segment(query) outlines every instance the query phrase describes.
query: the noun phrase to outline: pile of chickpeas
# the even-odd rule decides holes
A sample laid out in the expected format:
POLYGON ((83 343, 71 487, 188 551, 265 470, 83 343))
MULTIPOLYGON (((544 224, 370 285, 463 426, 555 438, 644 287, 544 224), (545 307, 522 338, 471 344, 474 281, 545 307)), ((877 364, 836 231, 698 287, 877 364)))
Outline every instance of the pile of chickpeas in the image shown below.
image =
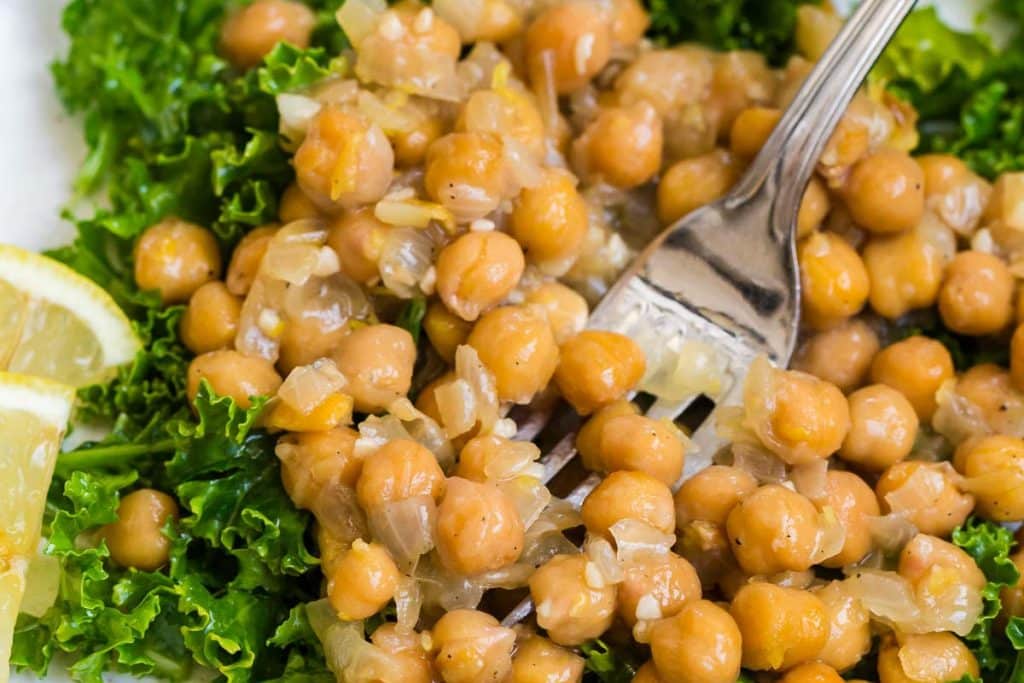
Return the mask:
MULTIPOLYGON (((655 45, 643 38, 649 20, 639 0, 435 0, 432 5, 349 0, 338 17, 352 44, 327 82, 281 99, 283 144, 294 153, 295 182, 280 199, 280 222, 251 231, 226 255, 208 229, 168 217, 138 239, 134 272, 140 288, 158 290, 166 304, 186 304, 180 338, 195 355, 187 373, 190 398, 204 381, 246 407, 256 395, 272 397, 261 420, 278 434, 284 488, 316 517, 327 599, 340 622, 368 619, 394 603, 399 617, 367 634, 375 665, 338 673, 343 680, 482 682, 580 681, 584 671, 577 647, 597 637, 650 654, 634 682, 732 683, 743 667, 765 681, 836 683, 877 645, 879 683, 945 683, 980 670, 962 639, 979 615, 984 577, 971 558, 947 539, 972 513, 1001 523, 1024 520, 1024 303, 1015 281, 1024 235, 1024 174, 1006 174, 990 184, 951 155, 910 156, 917 141, 913 108, 881 91, 858 93, 821 159, 796 218, 805 336, 790 370, 754 363, 742 402, 720 426, 734 441, 707 469, 680 483, 688 442, 679 426, 645 417, 629 398, 647 372, 643 351, 626 336, 585 328, 589 310, 640 244, 660 228, 726 193, 756 154, 841 22, 827 10, 807 6, 798 11, 797 56, 775 70, 758 53, 655 45), (516 440, 509 408, 559 398, 587 418, 574 441, 584 468, 606 475, 576 511, 540 482, 537 447, 516 440), (901 333, 916 311, 935 309, 947 330, 1010 345, 1009 368, 984 363, 957 373, 947 347, 932 338, 901 333), (530 625, 507 628, 478 606, 486 588, 527 592, 536 608, 530 625), (406 299, 426 299, 422 344, 394 321, 406 299)), ((280 40, 307 47, 314 20, 306 6, 287 0, 257 0, 231 16, 222 27, 223 55, 240 69, 252 67, 280 40)), ((166 495, 142 491, 124 498, 119 520, 104 531, 116 563, 154 570, 167 561, 167 544, 158 531, 177 508, 166 495)), ((1024 614, 1024 584, 1003 595, 1008 614, 1024 614)))

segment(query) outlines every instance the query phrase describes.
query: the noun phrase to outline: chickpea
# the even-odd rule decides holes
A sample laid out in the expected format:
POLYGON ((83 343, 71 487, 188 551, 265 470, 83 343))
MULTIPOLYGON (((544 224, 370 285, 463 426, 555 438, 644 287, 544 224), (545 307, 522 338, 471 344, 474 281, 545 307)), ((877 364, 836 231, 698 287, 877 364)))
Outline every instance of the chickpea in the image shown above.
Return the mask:
POLYGON ((294 433, 287 434, 279 439, 276 451, 281 463, 281 480, 286 491, 296 506, 311 510, 324 489, 337 484, 354 488, 361 472, 362 459, 354 455, 354 446, 359 433, 347 427, 341 426, 327 431, 294 433))
POLYGON ((541 264, 561 263, 573 258, 579 253, 588 225, 588 213, 586 204, 576 188, 574 179, 568 172, 558 169, 551 169, 545 172, 543 182, 535 187, 524 188, 520 194, 511 216, 511 233, 531 261, 541 264))
POLYGON ((575 145, 576 166, 583 169, 587 176, 599 178, 616 187, 628 189, 641 185, 652 178, 660 170, 662 159, 663 135, 662 121, 654 107, 644 101, 629 106, 604 108, 587 127, 575 145))
POLYGON ((733 123, 729 136, 731 153, 737 158, 749 161, 756 157, 759 152, 782 116, 781 110, 767 107, 751 107, 740 112, 733 123))
POLYGON ((862 320, 854 319, 814 335, 804 342, 798 350, 792 368, 813 375, 836 386, 843 392, 849 392, 859 387, 868 375, 872 360, 880 347, 878 336, 870 326, 862 320))
POLYGON ((449 310, 468 321, 475 321, 480 315, 503 301, 518 283, 525 267, 524 255, 519 245, 515 240, 501 232, 469 232, 456 239, 441 251, 436 262, 438 294, 449 310))
POLYGON ((391 133, 389 137, 394 150, 396 166, 400 168, 412 168, 422 164, 431 145, 445 133, 444 121, 438 116, 423 112, 416 120, 411 128, 391 133))
POLYGON ((335 105, 324 106, 311 122, 306 137, 294 155, 293 160, 299 187, 316 206, 326 213, 336 213, 343 209, 355 209, 362 205, 373 203, 383 197, 391 183, 394 165, 394 152, 381 127, 335 105))
POLYGON ((585 299, 574 290, 558 282, 547 282, 526 293, 524 304, 544 312, 551 327, 556 343, 561 344, 576 335, 584 329, 589 315, 588 305, 585 299))
POLYGON ((763 55, 757 52, 745 50, 734 50, 715 53, 713 76, 709 101, 707 106, 713 111, 721 131, 729 130, 740 112, 755 105, 765 104, 771 100, 777 85, 777 77, 767 63, 763 55))
POLYGON ((933 154, 918 157, 917 160, 923 171, 925 180, 925 202, 928 209, 934 211, 943 222, 959 233, 969 236, 977 228, 992 193, 992 188, 986 181, 975 174, 959 159, 950 155, 933 154))
POLYGON ((293 182, 285 189, 278 203, 278 218, 283 225, 299 220, 320 218, 321 214, 316 205, 306 196, 298 185, 293 182))
POLYGON ((116 521, 103 527, 100 533, 109 548, 111 557, 118 565, 143 571, 157 571, 169 562, 171 539, 164 535, 163 530, 169 520, 176 523, 179 517, 179 508, 174 499, 161 491, 144 488, 132 492, 124 496, 118 505, 116 521))
POLYGON ((878 671, 879 683, 945 683, 958 680, 968 674, 976 678, 979 674, 979 667, 973 655, 963 642, 950 632, 903 636, 900 644, 891 641, 881 647, 878 658, 878 671), (905 662, 912 662, 915 666, 911 672, 904 670, 905 662))
POLYGON ((755 670, 784 670, 816 658, 828 641, 829 627, 827 610, 821 600, 812 593, 799 589, 783 587, 768 583, 751 583, 742 587, 733 599, 730 611, 742 634, 743 666, 755 670))
POLYGON ((611 4, 612 22, 611 29, 612 43, 618 46, 630 46, 640 41, 650 24, 650 19, 642 3, 637 0, 612 0, 611 4))
POLYGON ((888 233, 909 230, 917 225, 924 213, 924 174, 915 160, 905 153, 887 149, 883 149, 866 157, 854 165, 843 193, 847 207, 858 225, 874 233, 888 233))
POLYGON ((512 667, 512 655, 515 644, 515 632, 501 626, 493 616, 476 610, 458 609, 448 612, 437 621, 432 632, 433 647, 436 652, 435 665, 445 683, 473 683, 487 681, 504 681, 512 667))
POLYGON ((499 137, 490 133, 465 132, 447 134, 430 145, 426 155, 424 185, 429 196, 450 210, 458 222, 468 222, 485 216, 496 209, 506 192, 506 182, 502 143, 499 137))
POLYGON ((284 375, 297 367, 310 364, 321 358, 330 357, 350 331, 349 324, 330 324, 316 316, 302 316, 288 319, 285 323, 279 339, 279 354, 277 366, 284 375))
POLYGON ((370 642, 402 664, 388 669, 389 683, 432 683, 434 679, 433 665, 429 653, 424 647, 424 638, 414 631, 402 632, 395 623, 386 622, 375 629, 370 642))
POLYGON ((824 604, 829 625, 829 635, 825 646, 817 655, 817 659, 839 671, 848 670, 858 663, 872 648, 872 634, 869 613, 860 600, 849 593, 843 581, 833 581, 813 592, 824 604))
POLYGON ((257 0, 228 16, 221 30, 221 49, 230 62, 238 68, 247 69, 259 65, 280 41, 289 43, 301 49, 307 48, 316 22, 315 14, 304 3, 285 0, 257 0))
POLYGON ((157 290, 165 305, 185 302, 202 284, 219 278, 221 271, 221 258, 219 248, 212 232, 196 225, 174 218, 169 218, 147 228, 140 237, 135 247, 134 260, 134 277, 139 288, 143 290, 157 290))
POLYGON ((229 292, 234 295, 243 297, 247 295, 257 275, 263 258, 270 242, 277 230, 276 226, 269 225, 256 228, 243 236, 233 251, 228 267, 225 282, 229 292))
POLYGON ((675 615, 655 623, 650 632, 650 642, 653 662, 659 676, 666 681, 684 681, 696 683, 734 683, 739 675, 742 652, 740 628, 728 612, 715 604, 705 600, 695 600, 687 604, 675 615))
POLYGON ((458 347, 466 342, 473 325, 452 313, 440 301, 434 300, 429 305, 423 321, 423 329, 435 350, 442 359, 450 365, 454 364, 455 353, 458 347))
POLYGON ((749 374, 744 391, 744 405, 748 422, 765 447, 789 464, 798 465, 826 458, 839 449, 849 430, 850 420, 847 400, 836 386, 805 373, 772 368, 764 361, 763 369, 749 374))
POLYGON ((577 683, 582 680, 584 665, 583 659, 571 651, 556 645, 546 638, 535 635, 529 637, 519 645, 513 657, 511 674, 506 683, 577 683))
POLYGON ((498 397, 502 401, 510 401, 521 404, 529 403, 535 394, 544 389, 553 375, 558 364, 558 349, 548 321, 530 308, 522 306, 506 306, 491 311, 483 315, 474 326, 466 342, 476 350, 482 363, 494 373, 498 397))
POLYGON ((949 352, 940 342, 923 336, 912 336, 885 348, 874 357, 871 369, 871 381, 893 387, 908 399, 922 422, 929 422, 937 407, 936 393, 943 383, 954 376, 953 362, 949 352))
POLYGON ((933 305, 939 295, 943 274, 947 260, 946 248, 955 248, 955 242, 952 232, 942 226, 930 227, 927 219, 918 228, 893 235, 871 237, 863 249, 862 257, 870 279, 869 303, 877 313, 886 318, 895 319, 914 309, 933 305))
POLYGON ((628 337, 614 332, 594 330, 585 330, 563 344, 561 348, 561 356, 554 378, 562 394, 580 415, 588 415, 597 409, 624 397, 643 377, 646 365, 643 352, 637 344, 628 337))
POLYGON ((634 414, 626 414, 609 419, 601 432, 599 447, 601 469, 606 471, 633 470, 644 472, 667 485, 674 485, 682 473, 685 456, 684 447, 678 427, 666 420, 657 420, 634 414))
POLYGON ((809 236, 821 226, 831 207, 829 196, 823 183, 816 177, 812 177, 804 193, 799 209, 797 219, 796 237, 801 238, 809 236))
POLYGON ((744 470, 732 466, 712 465, 697 473, 692 477, 684 481, 674 497, 677 524, 680 528, 693 521, 707 521, 724 527, 730 511, 744 498, 757 490, 757 483, 753 476, 744 470))
POLYGON ((1006 420, 1017 414, 1024 403, 1024 398, 1013 387, 1010 373, 995 364, 981 364, 970 368, 959 377, 956 384, 955 392, 966 400, 980 412, 980 416, 997 432, 1005 431, 1004 427, 1006 420))
POLYGON ((780 680, 780 683, 846 683, 835 669, 825 664, 818 662, 809 662, 800 665, 788 671, 784 677, 780 680))
POLYGON ((939 311, 946 326, 956 332, 969 335, 984 335, 997 333, 1011 322, 1014 279, 1008 267, 1000 258, 984 252, 974 251, 964 251, 957 254, 948 266, 938 299, 939 311))
POLYGON ((704 155, 679 161, 668 168, 660 180, 657 191, 657 201, 658 215, 663 224, 670 224, 704 205, 708 204, 725 195, 740 177, 740 169, 730 154, 723 150, 717 149, 704 155))
POLYGON ((524 20, 522 8, 511 0, 480 0, 477 4, 479 8, 474 16, 466 16, 465 5, 459 0, 434 0, 432 6, 437 13, 458 29, 462 41, 467 44, 483 41, 497 43, 501 43, 513 38, 521 32, 524 20))
POLYGON ((513 501, 494 484, 475 482, 457 477, 448 479, 446 492, 438 508, 436 531, 437 550, 442 564, 451 571, 470 576, 506 566, 517 560, 524 547, 524 525, 513 501))
POLYGON ((329 223, 326 243, 337 255, 343 273, 357 282, 368 285, 379 277, 378 263, 380 258, 383 240, 390 227, 375 217, 371 208, 368 207, 345 213, 329 223))
POLYGON ((868 520, 880 514, 878 503, 873 490, 857 475, 849 472, 834 470, 829 470, 826 476, 826 505, 830 507, 845 532, 845 541, 839 553, 822 561, 822 566, 838 568, 859 562, 869 553, 873 544, 868 520))
POLYGON ((974 506, 974 497, 968 493, 961 492, 954 481, 952 469, 945 463, 926 463, 918 461, 903 461, 893 465, 882 474, 877 483, 875 489, 883 513, 901 513, 923 533, 941 536, 947 535, 964 522, 974 506))
POLYGON ((869 276, 863 261, 854 248, 842 238, 834 233, 818 232, 803 240, 798 247, 798 254, 801 280, 802 306, 806 322, 817 329, 826 329, 834 325, 839 320, 857 314, 863 307, 869 295, 869 276))
POLYGON ((983 223, 989 230, 998 245, 1011 252, 1019 250, 1021 243, 1019 233, 1024 224, 1024 217, 1020 212, 1020 200, 1021 192, 1024 188, 1024 173, 1016 172, 1007 172, 999 175, 992 188, 990 199, 984 209, 982 219, 983 223))
POLYGON ((431 496, 435 501, 441 499, 445 489, 444 475, 433 453, 413 440, 397 439, 388 442, 374 453, 365 458, 356 485, 356 493, 359 504, 365 510, 387 503, 419 496, 431 496))
POLYGON ((592 585, 587 581, 587 566, 590 562, 584 555, 556 555, 535 571, 529 579, 530 592, 535 605, 538 625, 546 630, 550 639, 559 645, 574 646, 601 635, 611 626, 615 612, 616 598, 616 586, 612 584, 592 585))
POLYGON ((1010 558, 1019 572, 1020 576, 1015 584, 1002 588, 1000 592, 1000 599, 1002 606, 1002 616, 1007 617, 1018 617, 1024 615, 1024 549, 1020 549, 1010 555, 1010 558))
POLYGON ((228 291, 227 287, 221 281, 210 281, 199 287, 193 294, 180 322, 180 336, 185 346, 194 353, 198 354, 229 347, 233 344, 241 312, 242 302, 228 291))
POLYGON ((1013 385, 1017 390, 1024 391, 1024 323, 1017 326, 1011 339, 1010 350, 1010 374, 1013 385))
POLYGON ((728 514, 726 528, 737 560, 746 573, 767 575, 788 571, 804 571, 814 565, 822 533, 818 512, 813 503, 802 495, 780 485, 771 484, 761 487, 740 500, 728 514))
POLYGON ((1000 522, 1017 521, 1024 519, 1024 440, 1010 435, 990 435, 966 442, 960 448, 966 451, 963 455, 963 473, 967 478, 967 488, 975 496, 977 504, 976 512, 989 519, 1000 522))
POLYGON ((575 0, 548 7, 528 27, 525 34, 525 50, 527 70, 536 89, 543 88, 549 81, 557 94, 567 94, 585 86, 608 62, 611 49, 611 27, 607 16, 599 7, 592 4, 575 0))
POLYGON ((649 102, 661 117, 667 117, 705 99, 708 93, 713 74, 712 52, 704 47, 689 45, 685 45, 667 49, 655 49, 640 53, 622 72, 615 81, 615 100, 622 105, 630 105, 639 102, 649 102))
POLYGON ((874 384, 853 392, 848 398, 851 420, 851 426, 838 455, 846 461, 869 471, 879 472, 907 457, 913 448, 917 436, 919 420, 912 404, 902 393, 884 384, 874 384))
POLYGON ((328 599, 341 620, 350 621, 364 619, 378 612, 393 598, 400 578, 399 571, 385 548, 381 545, 357 539, 348 550, 343 551, 332 568, 327 585, 328 599))
POLYGON ((671 552, 664 555, 649 554, 629 561, 623 568, 623 580, 618 589, 618 615, 628 626, 633 627, 641 619, 649 620, 670 617, 676 614, 689 602, 701 599, 701 582, 694 567, 684 558, 671 552), (653 599, 658 613, 650 614, 651 605, 647 604, 653 599))
POLYGON ((586 498, 581 509, 583 521, 588 531, 593 534, 608 536, 610 527, 622 519, 637 519, 665 533, 671 533, 676 525, 671 491, 666 484, 642 472, 632 471, 616 471, 607 476, 586 498))
POLYGON ((653 660, 649 660, 639 668, 634 676, 631 680, 631 683, 666 683, 659 675, 655 666, 653 660))
POLYGON ((187 394, 190 402, 194 400, 199 391, 201 380, 206 380, 215 394, 232 398, 239 407, 246 409, 252 406, 251 398, 258 396, 273 396, 283 381, 271 364, 262 358, 247 356, 233 350, 218 350, 202 354, 193 359, 189 366, 187 376, 187 394))
POLYGON ((638 415, 638 410, 635 405, 626 400, 617 400, 597 410, 589 420, 583 424, 576 436, 576 448, 580 455, 583 466, 590 471, 606 471, 601 448, 601 442, 605 425, 613 418, 624 415, 638 415))
POLYGON ((385 324, 377 324, 358 328, 342 338, 331 355, 337 366, 348 381, 345 391, 354 397, 356 409, 361 412, 376 412, 384 410, 395 400, 406 395, 410 387, 413 369, 416 357, 416 348, 410 333, 402 328, 385 324))
POLYGON ((954 545, 933 536, 918 534, 901 550, 897 572, 910 582, 914 589, 916 601, 926 615, 945 614, 960 610, 967 612, 980 601, 987 579, 968 554, 954 545))
MULTIPOLYGON (((495 85, 493 89, 479 90, 471 94, 463 106, 455 125, 456 131, 491 134, 518 142, 522 148, 536 159, 543 157, 545 149, 545 124, 535 100, 530 94, 520 89, 517 82, 513 85, 507 84, 495 85)), ((491 80, 499 80, 505 76, 497 67, 491 80)))
MULTIPOLYGON (((829 8, 821 8, 810 5, 803 5, 797 8, 797 22, 795 36, 797 50, 808 59, 816 61, 822 56, 842 26, 842 18, 829 8)), ((786 678, 784 683, 797 683, 797 681, 790 681, 786 678)), ((812 680, 817 681, 817 679, 808 679, 808 683, 812 680)), ((803 683, 802 677, 799 681, 803 683)))

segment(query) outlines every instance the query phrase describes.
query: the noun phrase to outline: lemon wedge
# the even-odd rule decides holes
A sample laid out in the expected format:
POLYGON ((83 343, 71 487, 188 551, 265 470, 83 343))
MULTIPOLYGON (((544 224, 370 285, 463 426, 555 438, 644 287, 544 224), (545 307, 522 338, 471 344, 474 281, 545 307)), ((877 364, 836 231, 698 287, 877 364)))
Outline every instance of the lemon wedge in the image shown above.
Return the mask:
POLYGON ((75 390, 71 387, 48 380, 0 371, 0 681, 7 681, 11 645, 16 621, 23 597, 30 564, 36 556, 47 492, 62 438, 71 413, 75 390))
POLYGON ((76 387, 87 385, 109 378, 115 368, 131 360, 140 346, 129 320, 107 293, 93 282, 50 258, 7 245, 0 245, 0 370, 48 378, 76 387))

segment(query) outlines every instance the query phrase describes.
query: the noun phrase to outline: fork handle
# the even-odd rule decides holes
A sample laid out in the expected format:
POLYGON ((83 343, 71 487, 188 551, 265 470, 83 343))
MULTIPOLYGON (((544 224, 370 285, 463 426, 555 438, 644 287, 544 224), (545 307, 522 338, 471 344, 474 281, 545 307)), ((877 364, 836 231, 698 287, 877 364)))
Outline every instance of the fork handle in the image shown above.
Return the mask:
MULTIPOLYGON (((779 194, 776 206, 797 208, 819 157, 849 104, 872 66, 915 4, 915 0, 864 0, 846 22, 809 75, 791 104, 731 196, 742 203, 773 184, 779 194)), ((792 226, 780 221, 772 222, 790 231, 792 226)))

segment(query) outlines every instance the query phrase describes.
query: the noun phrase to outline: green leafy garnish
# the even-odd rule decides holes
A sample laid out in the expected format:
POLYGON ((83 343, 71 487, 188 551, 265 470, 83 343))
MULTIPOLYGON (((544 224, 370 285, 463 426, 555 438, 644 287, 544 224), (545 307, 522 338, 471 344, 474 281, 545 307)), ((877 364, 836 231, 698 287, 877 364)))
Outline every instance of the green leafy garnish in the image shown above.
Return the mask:
POLYGON ((413 337, 414 343, 418 344, 422 328, 422 323, 426 313, 427 307, 426 299, 423 297, 417 297, 408 301, 401 310, 396 320, 395 325, 407 330, 413 337))
POLYGON ((580 649, 585 659, 585 670, 604 683, 629 683, 635 674, 638 667, 634 653, 624 649, 620 651, 612 648, 602 640, 596 639, 582 645, 580 649))

